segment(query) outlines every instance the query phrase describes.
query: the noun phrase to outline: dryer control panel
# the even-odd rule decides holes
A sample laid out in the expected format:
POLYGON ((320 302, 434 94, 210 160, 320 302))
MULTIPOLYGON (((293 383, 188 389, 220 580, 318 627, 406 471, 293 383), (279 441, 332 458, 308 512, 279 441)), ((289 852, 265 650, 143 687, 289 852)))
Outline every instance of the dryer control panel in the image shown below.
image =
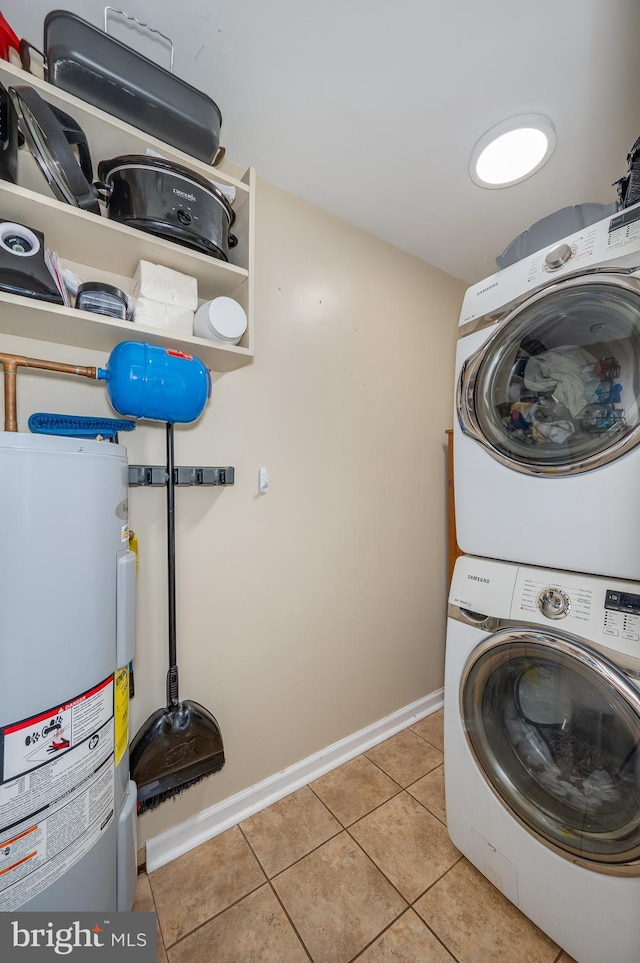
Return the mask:
POLYGON ((624 246, 630 242, 640 238, 640 208, 636 206, 612 218, 609 223, 607 247, 610 249, 624 246))

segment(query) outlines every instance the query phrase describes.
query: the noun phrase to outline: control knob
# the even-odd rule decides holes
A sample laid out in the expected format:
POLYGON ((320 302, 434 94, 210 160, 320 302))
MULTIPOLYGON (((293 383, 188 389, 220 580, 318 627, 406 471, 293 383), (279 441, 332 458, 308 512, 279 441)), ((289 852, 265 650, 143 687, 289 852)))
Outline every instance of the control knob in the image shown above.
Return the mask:
POLYGON ((557 619, 564 618, 569 612, 571 608, 571 601, 568 595, 560 589, 551 587, 546 587, 537 596, 536 603, 539 610, 545 617, 552 619, 557 619))
POLYGON ((545 266, 549 271, 553 271, 557 270, 565 264, 573 255, 573 249, 566 243, 562 243, 550 251, 545 258, 545 266))

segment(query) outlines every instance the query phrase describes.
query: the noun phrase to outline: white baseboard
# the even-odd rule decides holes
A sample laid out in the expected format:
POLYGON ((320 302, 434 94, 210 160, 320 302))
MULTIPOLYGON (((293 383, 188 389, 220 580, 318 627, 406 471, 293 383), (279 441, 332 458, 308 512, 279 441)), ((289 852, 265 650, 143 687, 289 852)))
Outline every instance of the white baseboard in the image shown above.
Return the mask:
POLYGON ((146 863, 149 873, 212 838, 383 741, 442 707, 444 689, 440 689, 276 774, 224 800, 186 820, 176 826, 146 841, 146 863))

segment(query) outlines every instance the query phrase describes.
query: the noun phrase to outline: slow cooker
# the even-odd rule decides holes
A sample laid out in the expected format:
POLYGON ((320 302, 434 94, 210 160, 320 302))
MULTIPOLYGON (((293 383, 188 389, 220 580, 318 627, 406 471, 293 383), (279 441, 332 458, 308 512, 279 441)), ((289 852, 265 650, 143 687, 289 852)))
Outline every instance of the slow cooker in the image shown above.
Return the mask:
POLYGON ((237 238, 229 232, 236 216, 224 193, 209 180, 185 167, 161 158, 144 155, 124 155, 100 162, 98 168, 99 188, 110 218, 130 226, 192 248, 225 261, 229 260, 229 249, 237 245, 237 238))

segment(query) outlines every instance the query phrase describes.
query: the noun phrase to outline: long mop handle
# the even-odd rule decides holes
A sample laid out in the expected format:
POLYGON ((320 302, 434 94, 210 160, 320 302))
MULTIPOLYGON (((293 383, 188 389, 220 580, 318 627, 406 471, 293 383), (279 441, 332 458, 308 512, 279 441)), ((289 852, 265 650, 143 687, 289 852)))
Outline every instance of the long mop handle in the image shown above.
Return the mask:
POLYGON ((167 500, 167 546, 168 578, 168 613, 169 669, 167 675, 167 707, 174 707, 179 704, 176 632, 176 598, 175 575, 175 496, 174 473, 174 432, 172 423, 166 423, 166 460, 167 478, 166 482, 167 500))

